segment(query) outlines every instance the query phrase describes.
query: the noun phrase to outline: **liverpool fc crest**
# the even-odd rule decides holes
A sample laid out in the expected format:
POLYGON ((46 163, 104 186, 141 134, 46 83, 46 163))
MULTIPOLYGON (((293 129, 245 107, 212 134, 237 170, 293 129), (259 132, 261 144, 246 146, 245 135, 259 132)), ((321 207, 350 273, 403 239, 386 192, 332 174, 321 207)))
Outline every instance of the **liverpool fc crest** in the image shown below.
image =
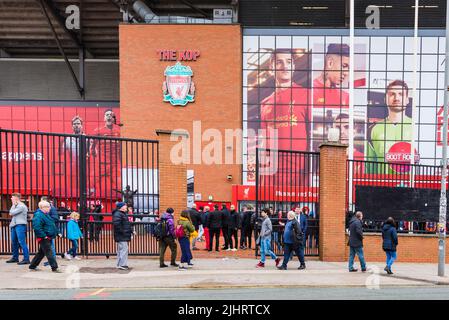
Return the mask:
POLYGON ((184 106, 188 103, 194 101, 195 86, 192 80, 193 73, 190 67, 182 65, 179 61, 174 66, 170 66, 166 68, 164 74, 166 79, 163 83, 162 87, 163 91, 164 101, 169 102, 173 105, 177 105, 184 106))

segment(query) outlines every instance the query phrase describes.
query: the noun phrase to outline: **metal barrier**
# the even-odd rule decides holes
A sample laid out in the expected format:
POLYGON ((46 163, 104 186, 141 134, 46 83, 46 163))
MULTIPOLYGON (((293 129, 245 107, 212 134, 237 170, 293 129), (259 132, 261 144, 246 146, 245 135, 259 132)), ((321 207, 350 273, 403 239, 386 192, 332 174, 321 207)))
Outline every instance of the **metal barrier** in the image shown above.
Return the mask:
MULTIPOLYGON (((441 166, 420 165, 354 160, 347 160, 347 200, 346 204, 348 215, 346 221, 348 223, 351 213, 354 213, 359 207, 359 200, 356 198, 357 192, 366 187, 372 187, 373 192, 377 187, 380 192, 388 192, 392 190, 401 190, 398 188, 407 188, 410 190, 433 190, 437 195, 441 187, 441 166)), ((391 215, 396 221, 398 233, 432 234, 436 233, 438 218, 427 217, 426 219, 410 219, 404 222, 404 217, 391 213, 391 215)), ((381 232, 383 220, 364 214, 364 223, 363 228, 365 232, 381 232)), ((420 210, 416 207, 414 211, 420 210)))
MULTIPOLYGON (((305 256, 319 256, 319 219, 308 219, 308 227, 305 233, 304 238, 304 252, 305 256)), ((288 219, 281 219, 282 226, 279 223, 279 219, 271 219, 273 228, 271 236, 271 249, 277 256, 282 256, 284 252, 283 249, 283 237, 284 229, 283 224, 284 226, 288 219)), ((258 246, 255 251, 256 256, 260 256, 260 250, 258 246)))
MULTIPOLYGON (((311 256, 315 256, 319 254, 317 241, 319 230, 319 153, 282 150, 277 150, 257 148, 256 153, 256 212, 259 213, 264 208, 270 208, 274 214, 281 213, 283 217, 286 217, 287 212, 296 207, 307 207, 311 216, 309 220, 313 222, 313 235, 308 237, 307 241, 312 238, 311 242, 316 244, 305 248, 305 254, 311 256)), ((278 251, 274 252, 281 252, 280 248, 273 247, 275 243, 282 243, 282 238, 274 234, 272 240, 272 247, 278 251)))
POLYGON ((6 130, 0 129, 0 178, 1 210, 8 210, 10 206, 10 195, 15 192, 20 192, 30 211, 34 211, 41 196, 52 197, 54 207, 64 206, 80 213, 82 218, 88 211, 92 204, 101 205, 103 213, 110 213, 114 209, 116 201, 126 198, 133 203, 135 211, 142 213, 154 211, 159 208, 159 164, 158 141, 137 139, 119 138, 119 130, 114 126, 110 128, 99 128, 95 137, 81 134, 60 134, 28 131, 6 130), (128 185, 130 190, 125 190, 128 185))
MULTIPOLYGON (((107 257, 116 255, 117 251, 113 235, 113 228, 112 215, 108 214, 102 215, 94 214, 91 216, 104 217, 103 221, 99 221, 79 220, 80 228, 83 234, 83 238, 79 242, 79 254, 85 256, 105 256, 107 257)), ((129 255, 140 256, 155 256, 159 255, 159 249, 157 239, 153 236, 153 232, 156 222, 148 221, 134 221, 131 223, 135 234, 129 244, 129 255)), ((0 255, 11 255, 11 238, 9 224, 11 219, 7 218, 0 218, 0 255)), ((67 252, 71 248, 71 244, 67 236, 66 227, 67 229, 67 220, 60 220, 57 225, 58 230, 62 236, 55 239, 55 249, 57 255, 61 255, 67 252)), ((36 254, 38 250, 38 244, 35 238, 32 226, 32 221, 29 220, 27 226, 27 244, 31 254, 36 254)), ((157 217, 156 215, 139 215, 130 216, 130 218, 150 220, 157 217)))

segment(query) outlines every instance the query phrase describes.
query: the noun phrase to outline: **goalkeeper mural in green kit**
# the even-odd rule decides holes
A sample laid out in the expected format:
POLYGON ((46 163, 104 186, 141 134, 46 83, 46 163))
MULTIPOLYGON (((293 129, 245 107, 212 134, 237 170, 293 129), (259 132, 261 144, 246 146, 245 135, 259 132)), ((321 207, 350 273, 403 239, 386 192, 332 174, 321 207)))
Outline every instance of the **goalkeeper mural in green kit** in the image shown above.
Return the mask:
MULTIPOLYGON (((411 151, 412 129, 412 119, 405 114, 406 108, 409 103, 409 89, 406 83, 401 80, 394 80, 388 84, 385 98, 388 111, 388 116, 384 119, 372 125, 369 131, 367 144, 367 153, 366 160, 370 161, 385 162, 392 163, 388 167, 372 165, 366 166, 366 172, 371 173, 394 173, 408 168, 393 164, 405 164, 410 163, 411 151)), ((415 162, 419 157, 415 150, 415 162)))

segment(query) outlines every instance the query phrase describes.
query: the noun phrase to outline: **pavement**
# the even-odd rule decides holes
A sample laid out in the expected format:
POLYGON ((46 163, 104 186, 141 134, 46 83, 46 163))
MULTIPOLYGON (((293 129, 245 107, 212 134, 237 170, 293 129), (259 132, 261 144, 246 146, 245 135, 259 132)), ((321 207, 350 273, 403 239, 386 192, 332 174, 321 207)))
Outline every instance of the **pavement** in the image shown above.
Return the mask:
MULTIPOLYGON (((368 271, 364 273, 360 272, 352 273, 347 272, 347 263, 312 261, 307 261, 307 270, 297 270, 298 261, 294 260, 289 263, 289 270, 281 271, 276 269, 272 260, 267 260, 265 269, 255 269, 256 259, 225 258, 207 259, 193 259, 194 267, 183 272, 173 267, 160 269, 158 259, 153 258, 139 259, 130 258, 129 263, 130 270, 122 271, 115 268, 116 259, 92 258, 78 261, 57 259, 62 273, 52 273, 49 267, 39 266, 40 271, 29 271, 27 266, 19 266, 15 264, 6 264, 7 257, 1 257, 0 262, 0 290, 5 289, 95 289, 104 290, 109 288, 184 289, 263 288, 293 288, 362 287, 372 289, 393 287, 442 286, 449 285, 449 277, 437 277, 437 264, 421 264, 397 263, 393 265, 393 275, 388 275, 383 271, 384 265, 379 263, 368 264, 368 271)), ((449 270, 448 264, 445 270, 449 270)))

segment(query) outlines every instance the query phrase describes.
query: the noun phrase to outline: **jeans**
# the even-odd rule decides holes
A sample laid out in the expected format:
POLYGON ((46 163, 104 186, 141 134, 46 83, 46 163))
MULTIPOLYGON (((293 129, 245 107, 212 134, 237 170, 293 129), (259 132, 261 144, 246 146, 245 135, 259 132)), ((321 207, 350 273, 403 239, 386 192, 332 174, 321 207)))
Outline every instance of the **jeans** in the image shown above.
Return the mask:
POLYGON ((23 260, 28 261, 29 261, 29 251, 27 246, 26 241, 27 226, 22 224, 15 226, 11 228, 12 253, 12 258, 16 260, 20 259, 19 258, 19 247, 22 248, 23 256, 23 260))
POLYGON ((77 253, 78 245, 78 240, 70 240, 72 245, 72 247, 68 252, 72 257, 76 257, 77 253))
POLYGON ((198 235, 197 239, 200 240, 202 237, 204 233, 204 228, 202 224, 200 225, 199 226, 198 235))
POLYGON ((47 239, 42 239, 39 244, 39 250, 37 254, 34 257, 29 267, 30 269, 34 269, 39 265, 42 260, 44 256, 46 256, 49 263, 52 269, 52 270, 56 270, 58 267, 55 257, 52 252, 51 243, 51 241, 47 239))
POLYGON ((392 264, 393 264, 397 257, 397 255, 396 251, 385 251, 386 255, 386 264, 389 269, 391 269, 392 264))
POLYGON ((190 243, 189 238, 185 237, 183 237, 179 239, 182 255, 181 253, 181 263, 187 263, 189 264, 192 258, 192 254, 190 248, 190 243))
POLYGON ((353 268, 354 260, 356 253, 359 258, 362 270, 366 270, 366 265, 364 257, 363 248, 364 247, 357 247, 359 248, 351 247, 350 247, 349 266, 349 270, 353 270, 353 268))
POLYGON ((295 246, 292 244, 284 243, 284 256, 282 266, 286 268, 292 254, 295 253, 297 255, 301 265, 305 265, 304 254, 304 248, 301 244, 301 246, 295 246))
POLYGON ((127 266, 128 262, 128 242, 124 241, 125 242, 117 242, 117 265, 118 267, 122 266, 127 266))
POLYGON ((275 244, 277 247, 279 251, 281 251, 281 247, 282 249, 279 239, 279 232, 275 231, 274 231, 272 235, 273 235, 273 239, 275 244))
POLYGON ((271 240, 270 238, 260 239, 260 251, 261 259, 260 261, 265 264, 266 254, 268 254, 270 255, 272 259, 277 259, 277 257, 271 249, 271 240))

